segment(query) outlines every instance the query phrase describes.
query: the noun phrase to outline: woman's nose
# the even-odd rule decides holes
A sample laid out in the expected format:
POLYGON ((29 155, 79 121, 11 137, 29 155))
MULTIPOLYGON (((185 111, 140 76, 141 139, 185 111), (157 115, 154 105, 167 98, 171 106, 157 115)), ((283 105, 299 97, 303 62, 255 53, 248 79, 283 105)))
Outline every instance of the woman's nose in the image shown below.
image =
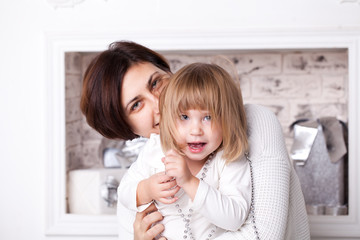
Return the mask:
POLYGON ((157 96, 153 95, 152 96, 152 100, 154 112, 158 114, 159 112, 160 114, 159 109, 159 98, 157 96))

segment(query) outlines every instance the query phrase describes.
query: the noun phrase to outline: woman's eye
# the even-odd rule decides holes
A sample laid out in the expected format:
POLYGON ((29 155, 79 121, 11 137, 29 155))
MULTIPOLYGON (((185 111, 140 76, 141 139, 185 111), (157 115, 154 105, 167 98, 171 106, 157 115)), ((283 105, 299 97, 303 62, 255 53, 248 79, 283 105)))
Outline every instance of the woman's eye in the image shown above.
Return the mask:
POLYGON ((154 79, 154 80, 151 84, 151 89, 155 89, 157 86, 159 82, 159 79, 154 79))
POLYGON ((180 119, 183 120, 188 120, 188 116, 184 114, 182 114, 181 116, 180 114, 180 119))
POLYGON ((156 77, 155 77, 153 81, 151 83, 151 89, 154 90, 159 89, 157 88, 161 87, 162 80, 162 76, 158 76, 156 77))
POLYGON ((133 111, 138 110, 136 109, 140 108, 141 104, 140 101, 135 102, 131 107, 130 110, 133 111))

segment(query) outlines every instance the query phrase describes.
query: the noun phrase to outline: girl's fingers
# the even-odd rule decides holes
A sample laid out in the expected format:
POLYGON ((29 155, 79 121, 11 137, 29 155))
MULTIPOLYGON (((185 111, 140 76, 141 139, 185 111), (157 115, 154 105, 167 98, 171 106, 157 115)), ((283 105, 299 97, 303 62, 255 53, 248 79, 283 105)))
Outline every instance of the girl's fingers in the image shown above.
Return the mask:
POLYGON ((158 172, 159 176, 158 181, 159 185, 161 183, 165 183, 173 181, 174 179, 170 176, 166 174, 164 173, 166 172, 162 172, 159 174, 158 172))
POLYGON ((161 198, 157 201, 161 201, 159 202, 166 204, 171 204, 177 201, 179 199, 176 197, 172 197, 174 198, 161 198))
POLYGON ((175 178, 169 176, 170 180, 166 181, 161 184, 161 190, 168 190, 176 186, 177 185, 176 180, 175 178))
POLYGON ((167 194, 171 196, 174 196, 180 189, 180 187, 178 186, 172 189, 167 191, 167 194))
POLYGON ((166 165, 166 175, 168 175, 170 177, 175 177, 174 174, 179 171, 181 172, 182 171, 179 165, 174 163, 173 163, 166 165))
POLYGON ((170 197, 171 197, 175 195, 180 189, 180 187, 178 186, 172 189, 168 190, 166 190, 161 192, 160 197, 165 197, 163 198, 170 197))
POLYGON ((168 151, 167 151, 165 155, 166 157, 171 156, 175 156, 179 155, 175 150, 171 149, 168 151))

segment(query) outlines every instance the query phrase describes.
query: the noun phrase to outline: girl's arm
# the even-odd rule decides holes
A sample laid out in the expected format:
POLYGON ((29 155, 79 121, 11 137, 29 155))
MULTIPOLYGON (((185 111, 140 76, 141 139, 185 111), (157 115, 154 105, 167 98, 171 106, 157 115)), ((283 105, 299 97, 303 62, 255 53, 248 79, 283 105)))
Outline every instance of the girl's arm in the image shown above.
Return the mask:
POLYGON ((180 188, 178 187, 175 179, 165 174, 165 172, 161 172, 153 175, 148 178, 143 180, 138 183, 137 188, 137 198, 136 196, 137 206, 146 204, 154 200, 161 202, 165 204, 169 204, 174 203, 177 199, 176 197, 172 197, 177 193, 180 188))
MULTIPOLYGON (((240 228, 247 218, 249 212, 251 201, 251 182, 249 165, 245 158, 235 161, 224 166, 223 170, 220 174, 219 189, 212 187, 203 181, 200 181, 193 205, 194 210, 197 210, 212 223, 217 226, 226 230, 235 231, 240 228)), ((206 177, 214 177, 210 175, 206 177)))
POLYGON ((161 160, 162 154, 160 143, 159 141, 155 142, 151 138, 145 145, 135 162, 133 163, 124 176, 121 181, 118 190, 118 197, 120 202, 127 208, 136 211, 143 211, 154 199, 163 203, 172 203, 176 201, 176 198, 170 198, 178 192, 179 187, 175 187, 177 182, 163 172, 152 175, 150 162, 155 162, 155 165, 162 166, 161 160))
MULTIPOLYGON (((194 203, 194 209, 199 211, 211 222, 217 226, 227 230, 235 231, 242 225, 247 217, 249 211, 251 200, 251 186, 250 169, 247 160, 244 158, 225 165, 224 160, 220 160, 212 159, 220 162, 221 167, 217 167, 220 172, 220 179, 218 188, 214 188, 192 175, 182 155, 178 154, 173 150, 166 152, 166 156, 163 160, 167 174, 175 178, 179 186, 183 188, 186 193, 194 203)), ((210 175, 207 178, 215 177, 210 175)), ((218 158, 219 156, 214 157, 218 158)))

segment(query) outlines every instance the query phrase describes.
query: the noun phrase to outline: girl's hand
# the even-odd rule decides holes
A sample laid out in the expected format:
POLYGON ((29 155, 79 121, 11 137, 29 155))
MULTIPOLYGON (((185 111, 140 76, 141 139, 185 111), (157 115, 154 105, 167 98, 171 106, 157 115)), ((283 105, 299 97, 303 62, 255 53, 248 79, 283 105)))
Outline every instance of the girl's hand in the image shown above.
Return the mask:
POLYGON ((177 184, 181 187, 182 187, 187 183, 190 181, 193 176, 190 171, 188 167, 184 156, 180 155, 180 154, 173 150, 169 150, 165 155, 165 156, 162 160, 165 166, 165 169, 166 175, 176 178, 177 184))
POLYGON ((165 174, 165 172, 161 172, 156 174, 155 174, 148 178, 140 182, 138 188, 137 192, 138 198, 138 205, 145 204, 153 200, 155 200, 165 204, 169 204, 174 203, 178 198, 173 196, 178 192, 180 188, 177 184, 176 180, 172 177, 165 174))
MULTIPOLYGON (((135 221, 133 225, 134 231, 134 240, 152 240, 164 230, 164 225, 156 222, 162 221, 163 217, 157 210, 154 204, 151 204, 149 207, 142 212, 138 212, 136 215, 135 221)), ((158 240, 166 240, 166 237, 162 237, 158 240)))
POLYGON ((190 197, 193 200, 195 196, 199 182, 199 180, 194 176, 192 174, 186 162, 185 157, 173 150, 169 150, 165 155, 165 156, 162 160, 165 165, 166 173, 166 175, 170 176, 175 178, 178 185, 179 186, 183 188, 184 190, 190 197))

